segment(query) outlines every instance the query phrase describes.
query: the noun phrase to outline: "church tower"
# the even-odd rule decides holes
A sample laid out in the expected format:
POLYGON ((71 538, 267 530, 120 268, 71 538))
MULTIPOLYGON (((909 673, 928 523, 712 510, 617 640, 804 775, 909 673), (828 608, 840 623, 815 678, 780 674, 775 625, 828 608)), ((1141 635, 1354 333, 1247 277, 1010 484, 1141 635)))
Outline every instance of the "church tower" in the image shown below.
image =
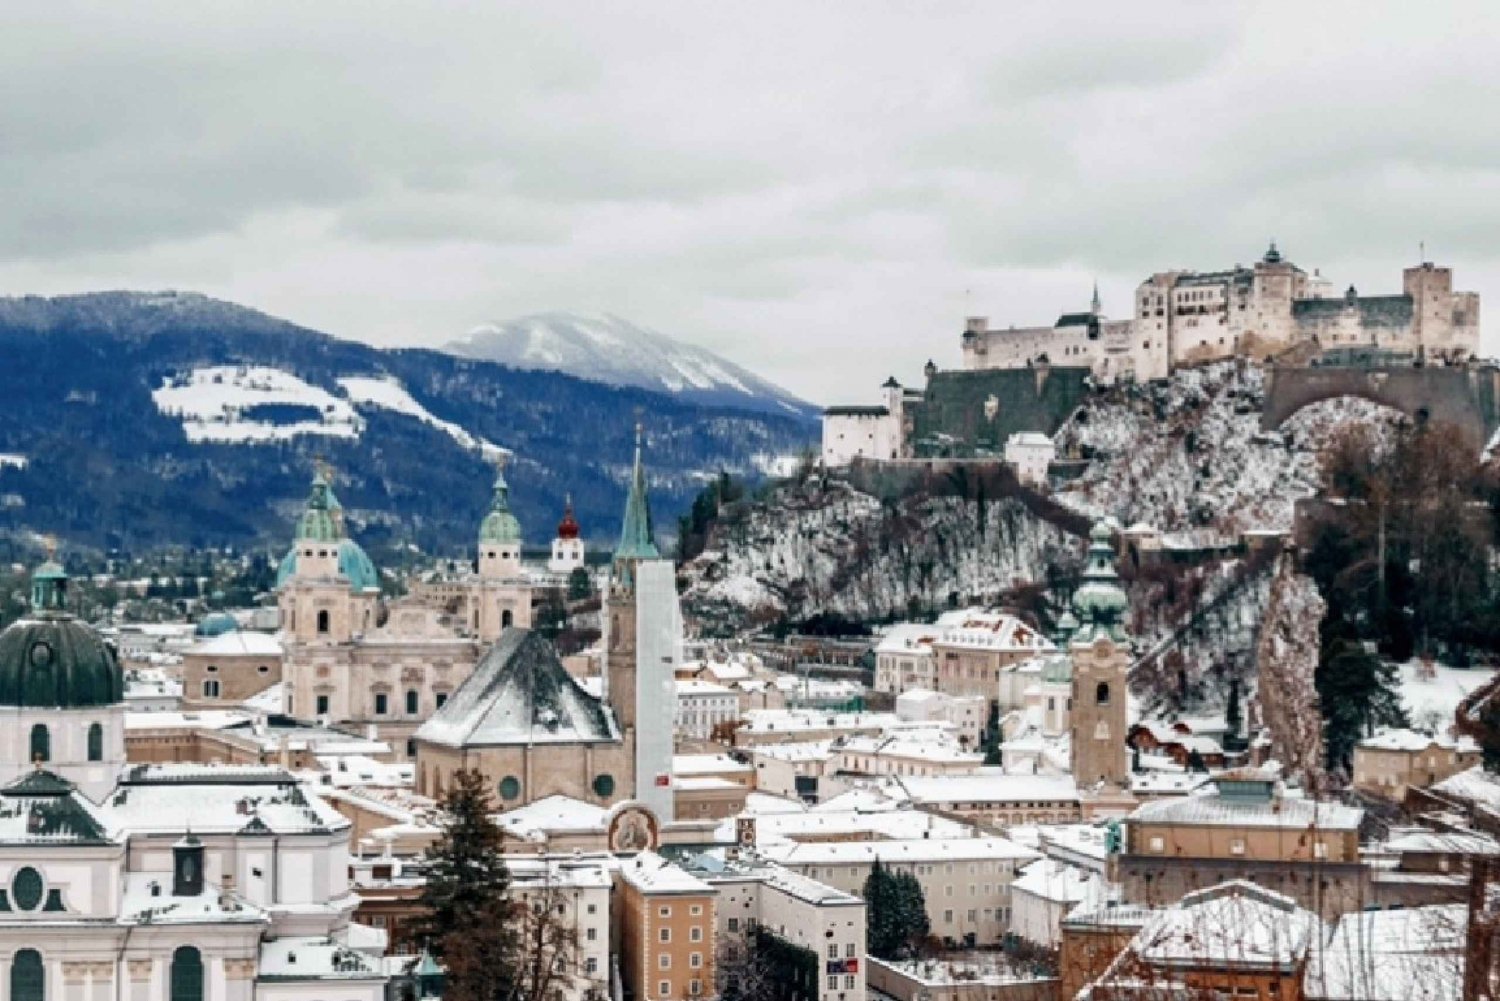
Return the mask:
POLYGON ((637 425, 635 457, 619 543, 614 554, 606 608, 606 664, 605 695, 628 742, 633 740, 636 798, 662 818, 674 817, 671 763, 676 702, 675 668, 681 657, 682 623, 673 562, 663 559, 655 543, 642 457, 642 429, 637 425))
POLYGON ((478 578, 471 600, 472 625, 480 639, 487 642, 496 640, 509 627, 529 627, 531 623, 531 591, 523 572, 521 562, 522 531, 519 522, 510 509, 509 492, 502 461, 497 467, 490 509, 481 523, 478 535, 477 554, 478 578))
POLYGON ((357 543, 347 536, 342 508, 331 487, 327 470, 320 466, 316 471, 304 512, 298 521, 293 545, 282 561, 277 577, 283 630, 293 642, 308 644, 345 644, 374 628, 380 590, 379 577, 371 560, 357 543))
POLYGON ((566 576, 574 570, 585 566, 585 545, 581 537, 581 529, 575 517, 571 497, 566 500, 564 515, 557 528, 557 534, 552 544, 549 570, 553 573, 566 576))
POLYGON ((1129 787, 1129 770, 1125 742, 1127 727, 1127 689, 1130 655, 1124 624, 1128 601, 1115 572, 1110 530, 1101 522, 1091 530, 1088 560, 1082 583, 1073 597, 1073 611, 1080 625, 1068 644, 1072 662, 1071 757, 1072 773, 1081 793, 1126 793, 1129 787))

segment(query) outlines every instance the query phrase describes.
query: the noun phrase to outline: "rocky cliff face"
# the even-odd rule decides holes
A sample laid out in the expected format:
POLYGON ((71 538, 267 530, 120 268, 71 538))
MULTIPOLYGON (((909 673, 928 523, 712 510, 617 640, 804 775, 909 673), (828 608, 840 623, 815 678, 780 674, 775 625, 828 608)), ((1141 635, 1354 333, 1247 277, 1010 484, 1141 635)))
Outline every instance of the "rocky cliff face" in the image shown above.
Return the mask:
POLYGON ((706 631, 724 631, 781 619, 798 621, 820 613, 872 621, 989 600, 1016 585, 1046 579, 1049 574, 1077 564, 1078 555, 1065 532, 1035 515, 1014 498, 991 500, 920 493, 886 504, 841 482, 813 476, 799 483, 782 485, 763 499, 734 505, 722 514, 703 553, 684 566, 686 609, 706 631))

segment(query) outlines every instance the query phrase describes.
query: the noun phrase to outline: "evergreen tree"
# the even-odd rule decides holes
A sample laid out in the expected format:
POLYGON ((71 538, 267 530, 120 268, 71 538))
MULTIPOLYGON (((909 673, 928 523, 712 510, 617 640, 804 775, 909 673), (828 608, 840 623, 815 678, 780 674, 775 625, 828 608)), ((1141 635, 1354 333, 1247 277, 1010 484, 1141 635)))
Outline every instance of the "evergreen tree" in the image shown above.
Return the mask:
POLYGON ((583 566, 573 568, 568 579, 568 600, 577 601, 589 598, 593 593, 593 586, 587 570, 583 566))
POLYGON ((867 907, 867 952, 879 958, 897 960, 912 957, 929 934, 930 926, 921 885, 911 873, 890 873, 877 858, 864 885, 863 894, 867 907))
POLYGON ((501 834, 488 817, 494 810, 482 776, 478 771, 459 771, 440 803, 443 814, 441 838, 426 852, 428 874, 422 900, 427 913, 420 931, 428 947, 448 970, 445 998, 449 1001, 499 1001, 513 997, 518 980, 517 961, 520 945, 507 895, 511 879, 501 854, 501 834))
POLYGON ((1003 761, 1001 749, 1001 735, 999 722, 998 703, 992 702, 990 708, 982 743, 984 754, 983 764, 987 766, 1001 765, 1003 761))
POLYGON ((1370 652, 1358 641, 1340 637, 1326 642, 1314 678, 1324 719, 1324 738, 1328 768, 1349 772, 1355 745, 1362 739, 1373 734, 1378 726, 1404 726, 1408 724, 1398 693, 1395 668, 1370 652))

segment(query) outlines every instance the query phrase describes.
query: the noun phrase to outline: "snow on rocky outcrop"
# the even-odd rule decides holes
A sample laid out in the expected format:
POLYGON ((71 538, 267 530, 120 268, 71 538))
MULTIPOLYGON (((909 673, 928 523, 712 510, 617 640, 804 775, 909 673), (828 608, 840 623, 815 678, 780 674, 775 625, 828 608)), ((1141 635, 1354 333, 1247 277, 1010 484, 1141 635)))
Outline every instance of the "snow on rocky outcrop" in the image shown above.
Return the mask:
POLYGON ((1057 435, 1059 454, 1089 459, 1084 472, 1056 495, 1061 502, 1091 516, 1113 516, 1124 526, 1142 522, 1164 533, 1182 533, 1210 540, 1232 538, 1247 529, 1289 530, 1296 499, 1312 496, 1317 490, 1319 452, 1341 425, 1364 421, 1386 427, 1403 418, 1397 412, 1365 400, 1345 397, 1321 402, 1300 410, 1277 431, 1261 431, 1260 422, 1264 392, 1262 368, 1243 361, 1231 361, 1179 371, 1167 382, 1103 390, 1080 410, 1057 435))
POLYGON ((1291 557, 1283 557, 1273 580, 1269 600, 1262 622, 1257 653, 1258 674, 1257 697, 1263 720, 1271 736, 1273 756, 1283 763, 1286 775, 1300 779, 1304 788, 1320 789, 1323 776, 1323 727, 1314 680, 1319 654, 1319 628, 1326 606, 1312 579, 1296 573, 1291 557))
POLYGON ((977 501, 920 494, 887 504, 844 483, 811 477, 799 483, 783 485, 766 499, 738 504, 721 515, 703 552, 684 566, 684 607, 703 628, 727 631, 784 617, 796 621, 821 612, 863 621, 905 614, 914 607, 938 609, 995 596, 1016 584, 1046 579, 1048 565, 1077 562, 1077 547, 1063 531, 1039 518, 1014 499, 977 501))

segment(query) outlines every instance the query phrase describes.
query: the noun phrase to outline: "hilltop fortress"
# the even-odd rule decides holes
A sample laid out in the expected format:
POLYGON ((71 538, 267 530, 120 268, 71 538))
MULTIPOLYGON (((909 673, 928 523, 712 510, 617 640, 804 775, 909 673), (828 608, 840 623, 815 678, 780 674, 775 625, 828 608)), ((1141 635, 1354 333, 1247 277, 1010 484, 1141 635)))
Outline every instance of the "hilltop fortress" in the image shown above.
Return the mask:
POLYGON ((857 459, 892 460, 949 456, 1003 456, 1019 468, 1044 468, 1051 457, 1050 437, 1082 399, 1090 382, 1166 379, 1177 368, 1233 357, 1319 367, 1461 365, 1477 356, 1480 334, 1478 293, 1453 290, 1452 269, 1426 261, 1403 270, 1401 293, 1367 296, 1350 287, 1341 295, 1315 270, 1310 274, 1284 258, 1273 243, 1257 263, 1218 271, 1166 271, 1152 274, 1137 286, 1130 319, 1106 318, 1096 288, 1088 310, 1064 313, 1050 326, 992 329, 986 317, 969 317, 961 336, 962 368, 947 372, 927 363, 925 390, 911 389, 889 379, 876 406, 830 406, 823 417, 822 462, 828 468, 844 466, 857 459))
POLYGON ((1088 367, 1100 378, 1162 379, 1179 366, 1236 356, 1270 359, 1295 348, 1346 354, 1372 352, 1385 358, 1461 362, 1477 354, 1480 330, 1478 293, 1453 291, 1452 269, 1425 262, 1405 269, 1400 294, 1363 296, 1352 285, 1340 296, 1316 270, 1311 275, 1284 258, 1273 244, 1255 265, 1211 272, 1169 271, 1152 274, 1136 288, 1133 317, 1114 321, 1103 316, 1097 290, 1088 312, 1064 313, 1051 327, 989 329, 987 317, 969 317, 961 339, 964 370, 1029 368, 1041 364, 1088 367))

